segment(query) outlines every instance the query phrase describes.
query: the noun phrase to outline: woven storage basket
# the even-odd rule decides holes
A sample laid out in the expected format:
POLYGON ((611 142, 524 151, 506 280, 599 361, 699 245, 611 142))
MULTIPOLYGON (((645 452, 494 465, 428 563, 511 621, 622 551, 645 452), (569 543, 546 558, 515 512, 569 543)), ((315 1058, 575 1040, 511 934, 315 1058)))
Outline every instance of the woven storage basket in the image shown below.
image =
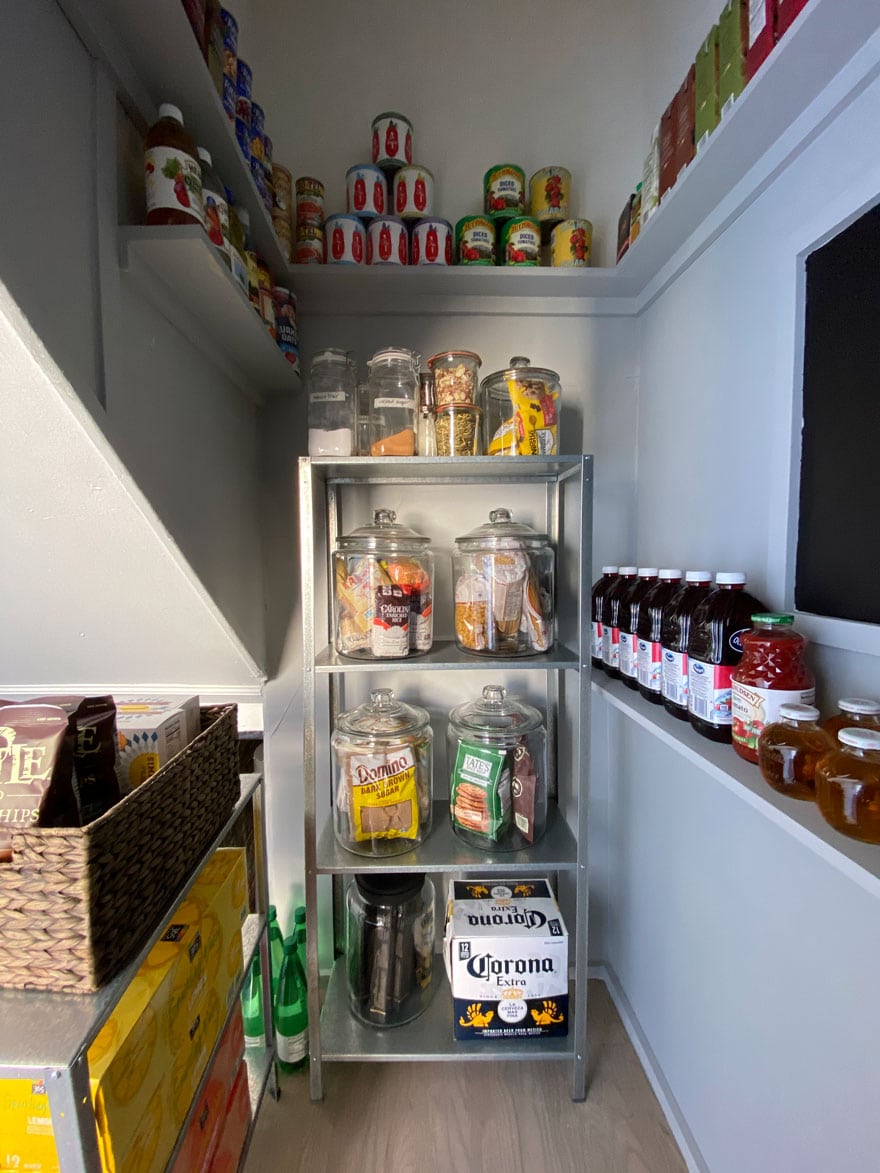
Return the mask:
POLYGON ((237 713, 235 705, 201 708, 201 735, 101 818, 82 828, 37 828, 12 833, 13 862, 0 866, 0 985, 61 991, 92 992, 113 978, 131 959, 170 910, 171 902, 228 818, 240 794, 237 749, 237 713))

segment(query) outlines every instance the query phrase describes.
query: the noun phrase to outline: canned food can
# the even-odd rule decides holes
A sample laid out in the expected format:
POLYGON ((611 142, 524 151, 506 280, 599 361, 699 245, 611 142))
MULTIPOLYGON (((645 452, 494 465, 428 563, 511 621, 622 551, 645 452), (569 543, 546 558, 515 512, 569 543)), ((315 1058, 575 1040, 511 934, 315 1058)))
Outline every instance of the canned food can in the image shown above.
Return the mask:
POLYGON ((293 256, 293 247, 292 236, 289 224, 276 220, 273 216, 273 225, 280 249, 287 262, 291 263, 293 256))
POLYGON ((272 223, 277 235, 291 241, 293 236, 292 229, 289 217, 286 213, 276 211, 272 213, 272 223))
POLYGON ((267 265, 258 257, 257 261, 259 308, 262 319, 267 326, 274 339, 276 335, 273 296, 274 283, 267 265))
POLYGON ((570 213, 571 189, 571 175, 567 169, 560 167, 546 167, 534 172, 529 181, 530 203, 530 216, 539 222, 548 223, 558 222, 567 219, 570 213))
POLYGON ((222 101, 224 110, 230 121, 234 121, 235 117, 237 93, 234 80, 224 73, 223 78, 223 84, 222 101))
POLYGON ((247 161, 250 157, 250 127, 241 119, 236 117, 234 122, 236 138, 242 153, 247 161))
POLYGON ((256 102, 252 102, 251 109, 251 128, 253 132, 259 133, 261 137, 264 136, 265 128, 265 114, 262 106, 256 102))
POLYGON ((293 207, 292 198, 292 186, 293 182, 291 172, 281 164, 273 163, 271 170, 273 197, 274 208, 278 211, 291 215, 293 207))
POLYGON ((252 71, 249 65, 242 59, 238 57, 236 72, 236 86, 238 94, 246 97, 249 101, 252 100, 252 71))
POLYGON ((220 14, 223 49, 223 75, 229 77, 235 89, 237 78, 238 24, 234 16, 224 8, 220 8, 220 14))
POLYGON ((267 135, 264 135, 265 159, 265 163, 268 170, 270 170, 273 158, 273 146, 271 138, 267 135))
POLYGON ((484 212, 495 220, 525 214, 525 174, 522 168, 508 163, 490 168, 484 176, 484 212))
POLYGON ((408 265, 408 240, 406 226, 402 219, 394 216, 385 216, 374 219, 367 228, 367 265, 408 265))
POLYGON ((323 240, 324 233, 323 228, 319 226, 296 224, 296 237, 297 241, 323 240))
POLYGON ((312 177, 299 177, 296 181, 295 189, 296 193, 296 220, 298 224, 306 224, 321 225, 324 221, 324 185, 318 180, 312 177))
POLYGON ((275 315, 276 337, 277 344, 287 360, 294 368, 298 368, 298 335, 296 311, 296 298, 285 288, 275 286, 273 294, 275 315))
POLYGON ((325 224, 326 262, 330 264, 363 264, 366 250, 366 242, 364 226, 356 215, 338 214, 328 217, 325 224))
POLYGON ((456 259, 458 264, 485 265, 493 265, 495 261, 495 227, 491 220, 483 216, 467 216, 458 221, 456 225, 456 259))
POLYGON ((385 177, 378 167, 370 165, 359 165, 350 168, 346 174, 346 211, 365 218, 385 215, 388 210, 388 195, 385 177))
POLYGON ((450 223, 442 219, 426 218, 415 223, 412 230, 412 235, 410 261, 414 265, 438 265, 447 266, 453 264, 453 231, 450 223))
POLYGON ((250 132, 252 113, 252 101, 238 90, 236 97, 236 106, 235 110, 236 118, 242 121, 250 132))
POLYGON ((256 131, 252 122, 250 134, 250 158, 258 162, 261 168, 264 168, 265 158, 265 141, 264 136, 261 132, 256 131))
POLYGON ((324 258, 323 233, 320 240, 309 239, 297 241, 294 254, 294 264, 324 264, 324 258))
POLYGON ((591 263, 592 224, 588 219, 569 219, 555 226, 551 234, 551 264, 555 267, 588 267, 591 263))
POLYGON ((387 112, 374 117, 372 124, 372 160, 373 164, 389 170, 395 169, 406 164, 411 165, 413 160, 413 128, 411 122, 404 116, 395 112, 387 112))
POLYGON ((504 223, 501 238, 501 256, 505 265, 524 266, 535 266, 539 264, 541 237, 540 225, 536 220, 525 217, 517 217, 504 223))
POLYGON ((432 173, 422 166, 405 166, 396 171, 394 178, 394 208, 396 215, 406 220, 410 220, 432 215, 434 183, 432 173))

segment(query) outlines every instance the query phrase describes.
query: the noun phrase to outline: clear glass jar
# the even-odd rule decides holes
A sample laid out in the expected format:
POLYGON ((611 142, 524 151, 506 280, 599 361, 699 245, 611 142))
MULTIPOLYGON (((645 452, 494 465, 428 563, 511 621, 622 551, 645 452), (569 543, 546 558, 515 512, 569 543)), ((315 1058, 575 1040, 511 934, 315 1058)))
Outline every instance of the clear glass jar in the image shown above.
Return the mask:
POLYGON ((838 702, 838 712, 833 716, 823 723, 823 727, 832 737, 836 746, 837 734, 841 728, 867 728, 880 730, 880 701, 867 698, 841 698, 838 702))
POLYGON ((816 769, 816 799, 821 813, 830 825, 847 836, 867 843, 880 844, 880 731, 861 728, 843 728, 838 733, 839 747, 821 758, 816 769))
POLYGON ((433 643, 433 595, 434 565, 429 540, 406 526, 396 524, 396 512, 378 508, 374 512, 372 525, 363 526, 338 539, 333 555, 334 584, 335 646, 339 654, 362 659, 396 659, 427 652, 433 643))
POLYGON ((454 567, 455 631, 457 645, 464 651, 495 657, 514 657, 532 655, 548 651, 553 644, 555 620, 555 555, 548 536, 512 520, 509 510, 500 508, 490 512, 490 522, 455 540, 454 567))
POLYGON ((480 408, 469 404, 463 403, 437 407, 434 416, 434 425, 436 452, 437 456, 474 456, 478 454, 479 446, 479 430, 480 408))
POLYGON ((340 715, 331 738, 334 794, 334 831, 340 846, 355 854, 378 857, 400 855, 413 849, 429 835, 432 821, 432 732, 427 711, 395 700, 392 690, 379 688, 371 692, 369 702, 340 715))
POLYGON ((424 873, 356 875, 346 894, 346 958, 351 1013, 362 1022, 375 1027, 394 1027, 413 1020, 427 1008, 433 992, 432 980, 435 936, 434 885, 424 873))
POLYGON ((406 349, 388 348, 376 353, 368 363, 370 395, 370 451, 372 456, 414 456, 416 449, 416 434, 419 382, 418 372, 419 356, 406 349))
POLYGON ((368 382, 359 382, 357 389, 357 454, 361 456, 370 456, 371 452, 370 433, 370 390, 368 382))
POLYGON ((473 847, 489 851, 512 851, 530 847, 542 837, 546 828, 548 788, 546 731, 541 713, 531 706, 507 697, 503 687, 492 685, 484 687, 481 699, 461 705, 450 712, 447 735, 450 770, 450 816, 454 833, 473 847))
POLYGON ((455 404, 476 404, 478 391, 478 374, 482 359, 476 353, 468 351, 449 351, 439 353, 428 359, 428 365, 434 376, 435 404, 439 408, 455 404))
POLYGON ((819 711, 815 706, 798 704, 784 704, 780 707, 778 720, 766 725, 759 734, 757 746, 759 768, 766 782, 777 791, 793 798, 815 800, 815 769, 819 758, 834 747, 834 739, 818 725, 819 711))
POLYGON ((559 375, 553 370, 531 367, 529 357, 515 356, 510 359, 510 368, 488 375, 480 384, 480 398, 483 414, 483 452, 487 455, 556 455, 559 451, 558 424, 561 390, 559 375))
POLYGON ((308 418, 309 424, 308 449, 310 457, 351 456, 354 450, 357 384, 355 371, 348 353, 342 349, 328 348, 317 353, 311 361, 308 385, 308 418))

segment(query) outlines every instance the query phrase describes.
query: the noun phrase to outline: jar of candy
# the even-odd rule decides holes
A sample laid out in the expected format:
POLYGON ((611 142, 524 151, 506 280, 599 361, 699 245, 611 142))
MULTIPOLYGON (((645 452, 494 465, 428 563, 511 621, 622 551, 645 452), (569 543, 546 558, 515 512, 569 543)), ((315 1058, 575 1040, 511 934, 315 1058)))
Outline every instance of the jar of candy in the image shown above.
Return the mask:
POLYGON ((880 845, 880 731, 862 728, 843 728, 838 733, 839 747, 822 757, 816 768, 816 798, 821 813, 832 827, 851 838, 880 845))
POLYGON ((419 383, 419 356, 406 349, 388 348, 375 353, 368 363, 370 394, 370 422, 371 456, 414 456, 416 449, 416 430, 419 383))
POLYGON ((809 800, 815 800, 815 770, 818 759, 834 747, 833 738, 818 725, 819 710, 811 705, 787 703, 780 706, 778 720, 765 726, 758 737, 758 764, 765 781, 774 789, 790 797, 809 800))
POLYGON ((310 457, 351 456, 354 450, 356 399, 357 388, 356 373, 349 356, 343 349, 328 348, 317 353, 312 360, 309 373, 308 416, 309 421, 308 448, 310 457))
POLYGON ((555 455, 559 452, 558 433, 559 399, 561 392, 559 375, 550 369, 531 367, 529 357, 513 356, 508 369, 493 373, 482 381, 480 391, 483 414, 483 452, 487 455, 555 455))

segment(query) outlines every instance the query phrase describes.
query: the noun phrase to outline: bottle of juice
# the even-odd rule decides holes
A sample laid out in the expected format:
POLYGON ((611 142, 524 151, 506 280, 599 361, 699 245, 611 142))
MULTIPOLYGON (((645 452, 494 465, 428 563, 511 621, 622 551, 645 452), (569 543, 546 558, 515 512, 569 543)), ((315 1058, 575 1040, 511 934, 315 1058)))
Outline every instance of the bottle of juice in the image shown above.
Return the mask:
POLYGON ((658 568, 639 567, 637 580, 629 587, 622 599, 620 609, 619 663, 621 677, 624 683, 634 691, 637 687, 637 677, 636 632, 639 620, 641 602, 648 592, 657 582, 658 568))
POLYGON ((777 791, 793 798, 815 800, 815 769, 820 758, 834 748, 833 737, 818 725, 819 710, 813 706, 787 703, 780 706, 778 720, 766 725, 758 737, 758 762, 761 773, 767 783, 777 791))
POLYGON ((843 698, 838 701, 838 712, 833 716, 823 723, 823 727, 832 737, 836 746, 838 732, 842 728, 868 728, 880 730, 880 701, 864 698, 843 698))
POLYGON ((591 659, 593 667, 603 668, 603 643, 602 614, 604 599, 610 588, 618 576, 618 566, 602 566, 602 576, 593 585, 591 595, 591 659))
POLYGON ((821 758, 816 769, 816 800, 822 815, 837 830, 844 834, 867 843, 880 844, 880 731, 864 728, 843 728, 838 732, 839 747, 821 758))
POLYGON ((667 711, 682 720, 688 720, 688 668, 687 645, 692 613, 711 589, 712 572, 701 570, 688 570, 685 575, 685 582, 673 595, 663 610, 661 620, 662 687, 662 702, 667 711))
POLYGON ((639 614, 637 632, 638 691, 647 699, 657 704, 662 703, 662 656, 661 631, 663 611, 680 587, 682 574, 681 569, 661 568, 656 583, 643 598, 639 614))
POLYGON ((148 225, 195 224, 204 225, 201 171, 195 144, 184 128, 182 112, 175 105, 164 103, 159 106, 159 120, 149 129, 144 142, 145 189, 148 225))
POLYGON ((603 668, 609 676, 616 678, 620 676, 619 663, 619 615, 621 601, 628 588, 633 584, 637 577, 637 566, 624 566, 619 568, 618 578, 610 587, 604 597, 602 612, 603 668))
POLYGON ((742 657, 742 634, 751 628, 751 614, 765 610, 763 604, 745 590, 746 576, 740 572, 721 572, 716 575, 716 587, 698 605, 692 614, 687 646, 689 691, 688 698, 689 719, 694 728, 709 739, 719 742, 731 742, 731 673, 742 657))
POLYGON ((227 267, 230 263, 229 256, 231 247, 229 239, 229 211, 224 186, 214 170, 211 155, 204 147, 197 147, 201 167, 202 179, 202 190, 206 232, 227 267))
POLYGON ((811 704, 815 698, 815 677, 803 658, 807 640, 793 629, 794 616, 790 614, 758 613, 752 615, 753 627, 742 634, 743 656, 731 675, 732 697, 732 738, 735 750, 743 759, 758 764, 758 737, 765 726, 776 721, 782 704, 811 704))

